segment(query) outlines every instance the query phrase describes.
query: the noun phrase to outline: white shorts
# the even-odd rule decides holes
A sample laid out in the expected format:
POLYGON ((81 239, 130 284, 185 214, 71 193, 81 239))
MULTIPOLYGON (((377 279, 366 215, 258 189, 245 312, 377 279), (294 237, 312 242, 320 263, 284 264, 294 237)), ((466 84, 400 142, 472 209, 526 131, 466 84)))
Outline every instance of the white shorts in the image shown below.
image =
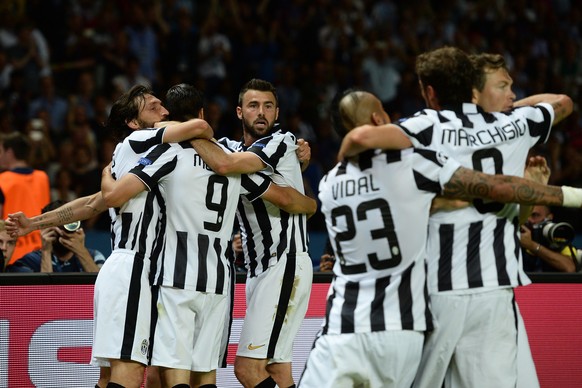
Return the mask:
POLYGON ((519 312, 515 303, 513 289, 506 288, 468 294, 451 294, 443 293, 430 295, 435 322, 434 331, 427 334, 422 360, 414 387, 431 387, 440 386, 440 382, 446 380, 446 387, 515 387, 517 383, 518 368, 517 357, 519 318, 519 312))
POLYGON ((314 346, 310 353, 298 386, 303 388, 360 387, 376 387, 391 388, 410 387, 415 376, 421 357, 424 338, 424 332, 410 331, 386 331, 332 335, 324 335, 316 339, 314 346))
POLYGON ((152 346, 152 365, 176 369, 190 370, 200 372, 206 372, 217 369, 219 365, 219 357, 223 347, 224 328, 227 322, 229 304, 228 300, 229 296, 161 286, 158 292, 157 306, 158 316, 153 335, 154 339, 152 346))
POLYGON ((124 250, 116 250, 110 256, 99 271, 94 288, 94 333, 92 353, 92 364, 99 366, 109 366, 109 359, 122 360, 131 360, 147 365, 149 359, 150 327, 152 307, 151 298, 151 291, 148 277, 150 269, 149 260, 142 260, 134 259, 135 252, 124 250))
POLYGON ((303 253, 293 257, 284 256, 274 265, 258 276, 253 278, 247 278, 246 289, 246 299, 247 307, 238 347, 237 356, 259 359, 268 359, 272 362, 282 363, 292 361, 293 342, 307 311, 310 296, 313 274, 312 262, 308 254, 303 253))

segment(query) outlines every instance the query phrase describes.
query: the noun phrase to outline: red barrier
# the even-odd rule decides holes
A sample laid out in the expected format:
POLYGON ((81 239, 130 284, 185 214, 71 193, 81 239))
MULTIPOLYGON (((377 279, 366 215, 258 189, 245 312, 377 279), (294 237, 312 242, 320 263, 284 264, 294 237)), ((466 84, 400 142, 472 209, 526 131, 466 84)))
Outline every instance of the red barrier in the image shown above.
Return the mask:
MULTIPOLYGON (((92 334, 92 285, 31 285, 25 286, 0 286, 0 387, 20 388, 37 387, 94 387, 98 376, 98 369, 89 365, 92 334)), ((582 284, 534 284, 517 290, 516 294, 526 325, 541 385, 545 388, 582 386, 582 332, 580 328, 582 321, 582 284)), ((294 348, 294 377, 299 377, 325 311, 325 297, 328 287, 327 283, 315 283, 313 288, 309 309, 294 348)), ((235 316, 230 342, 229 367, 220 370, 218 374, 218 385, 223 387, 238 386, 232 370, 232 363, 244 314, 244 284, 238 284, 236 289, 235 316)))

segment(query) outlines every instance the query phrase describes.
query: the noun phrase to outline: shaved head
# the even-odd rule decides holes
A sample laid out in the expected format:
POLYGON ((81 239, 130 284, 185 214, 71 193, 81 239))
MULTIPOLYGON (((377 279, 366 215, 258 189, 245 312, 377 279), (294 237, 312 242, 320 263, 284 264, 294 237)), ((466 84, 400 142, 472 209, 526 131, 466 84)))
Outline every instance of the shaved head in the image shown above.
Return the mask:
POLYGON ((373 94, 365 91, 357 90, 348 90, 336 97, 332 114, 332 119, 336 132, 342 136, 354 128, 361 125, 370 124, 378 125, 388 123, 390 119, 388 115, 385 111, 380 100, 373 94))

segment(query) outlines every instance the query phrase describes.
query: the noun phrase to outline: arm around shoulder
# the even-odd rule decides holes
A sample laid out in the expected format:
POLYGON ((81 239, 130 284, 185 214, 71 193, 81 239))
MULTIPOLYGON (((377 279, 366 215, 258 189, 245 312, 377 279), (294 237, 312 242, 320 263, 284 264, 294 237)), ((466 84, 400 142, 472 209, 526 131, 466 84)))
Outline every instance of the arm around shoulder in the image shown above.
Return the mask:
POLYGON ((557 124, 572 113, 573 109, 573 102, 571 98, 564 94, 557 94, 545 93, 530 96, 514 102, 514 107, 518 107, 538 104, 539 103, 547 103, 553 106, 554 112, 554 118, 553 125, 557 124))

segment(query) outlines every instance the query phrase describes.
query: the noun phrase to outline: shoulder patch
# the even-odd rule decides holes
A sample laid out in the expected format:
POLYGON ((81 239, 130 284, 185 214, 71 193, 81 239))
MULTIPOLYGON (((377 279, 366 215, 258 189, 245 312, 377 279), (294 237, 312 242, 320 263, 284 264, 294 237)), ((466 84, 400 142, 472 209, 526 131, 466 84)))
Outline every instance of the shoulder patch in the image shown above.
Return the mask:
POLYGON ((147 166, 152 164, 153 162, 149 159, 145 157, 141 157, 138 162, 139 165, 147 166))

